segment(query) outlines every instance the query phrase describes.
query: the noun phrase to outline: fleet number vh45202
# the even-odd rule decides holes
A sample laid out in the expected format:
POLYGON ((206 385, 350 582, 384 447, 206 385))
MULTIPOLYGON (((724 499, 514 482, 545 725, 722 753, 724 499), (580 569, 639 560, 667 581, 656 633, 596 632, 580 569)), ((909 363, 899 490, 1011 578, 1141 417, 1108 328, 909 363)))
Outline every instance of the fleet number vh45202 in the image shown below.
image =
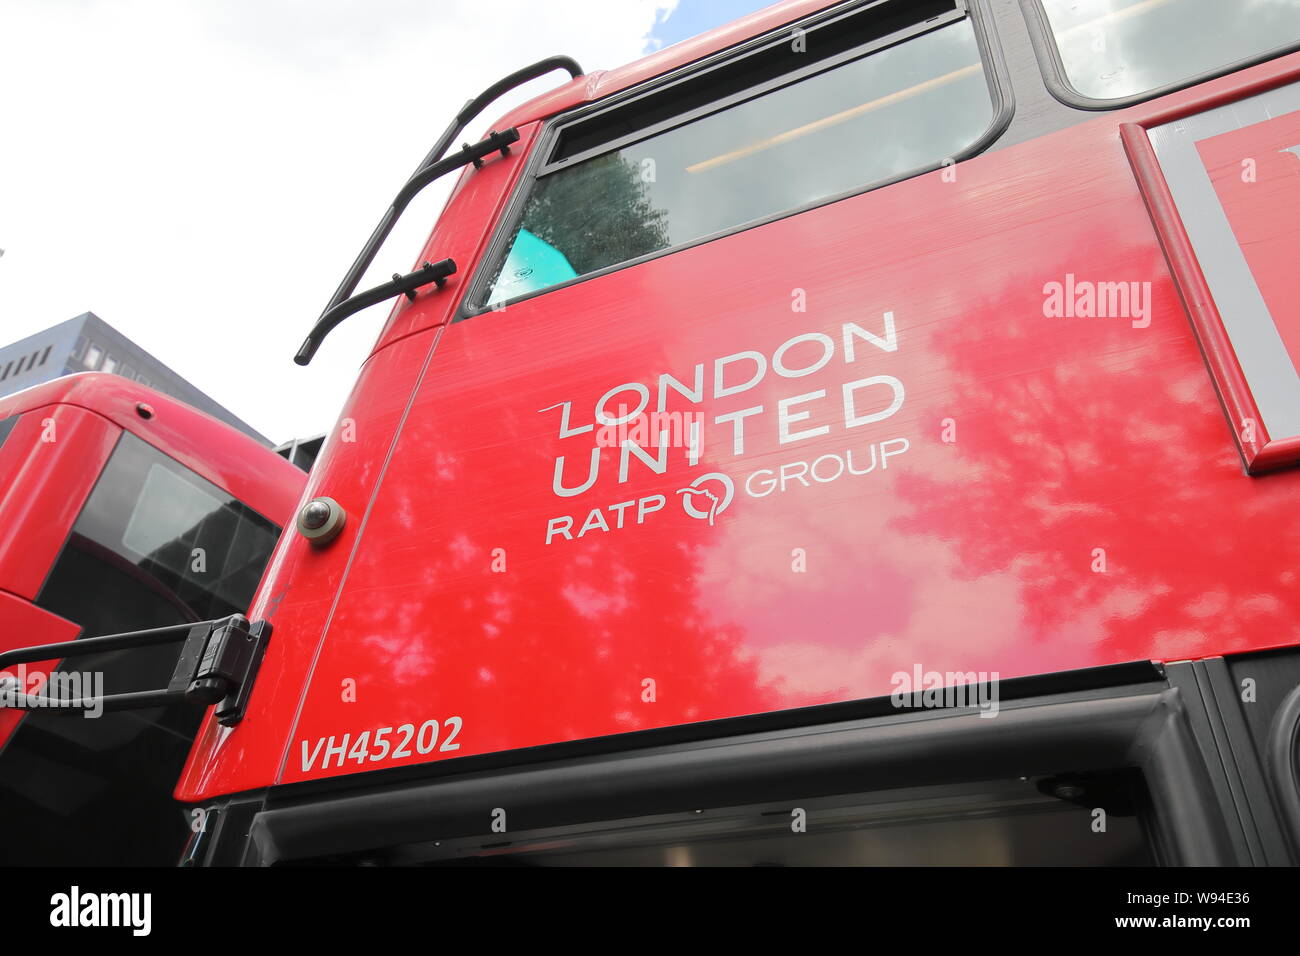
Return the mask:
POLYGON ((417 728, 412 723, 402 724, 396 728, 388 727, 364 731, 355 736, 346 732, 339 741, 335 736, 318 738, 312 745, 305 739, 301 741, 301 768, 304 773, 315 769, 319 758, 319 770, 329 769, 333 760, 333 766, 342 768, 348 760, 360 764, 400 759, 418 754, 427 755, 435 751, 448 752, 459 750, 460 744, 454 742, 462 728, 462 719, 455 715, 444 720, 448 734, 439 745, 440 721, 433 719, 427 720, 417 728))

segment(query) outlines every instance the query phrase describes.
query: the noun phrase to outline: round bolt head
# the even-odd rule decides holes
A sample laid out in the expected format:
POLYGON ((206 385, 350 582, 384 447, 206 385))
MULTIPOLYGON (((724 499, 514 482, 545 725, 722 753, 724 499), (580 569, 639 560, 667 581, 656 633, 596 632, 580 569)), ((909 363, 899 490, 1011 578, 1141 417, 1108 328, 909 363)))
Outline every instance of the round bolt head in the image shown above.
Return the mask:
POLYGON ((311 530, 315 530, 324 526, 331 516, 332 510, 326 502, 318 500, 312 500, 301 510, 300 521, 304 527, 311 530))
POLYGON ((298 513, 296 524, 298 532, 311 541, 313 545, 323 545, 333 540, 343 529, 346 519, 346 512, 333 498, 322 496, 313 499, 303 506, 298 513))
POLYGON ((1059 798, 1065 800, 1072 800, 1077 799, 1083 796, 1084 792, 1082 787, 1072 784, 1060 784, 1053 789, 1053 793, 1059 798))

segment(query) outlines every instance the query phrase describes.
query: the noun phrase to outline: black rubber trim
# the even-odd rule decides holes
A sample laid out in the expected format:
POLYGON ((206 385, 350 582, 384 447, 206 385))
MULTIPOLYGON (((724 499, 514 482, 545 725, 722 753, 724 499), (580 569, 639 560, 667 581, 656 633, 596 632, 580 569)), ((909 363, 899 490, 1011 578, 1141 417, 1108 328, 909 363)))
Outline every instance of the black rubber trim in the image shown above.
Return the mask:
POLYGON ((1177 691, 1156 683, 1030 700, 1005 701, 998 716, 989 720, 972 711, 925 711, 596 756, 401 784, 389 783, 288 803, 273 789, 251 825, 245 862, 266 865, 367 853, 391 846, 486 833, 491 807, 510 806, 513 831, 743 802, 831 793, 930 785, 1009 775, 1138 767, 1143 773, 1155 806, 1153 833, 1158 859, 1169 864, 1218 865, 1251 862, 1237 853, 1221 819, 1223 813, 1177 691))
POLYGON ((250 830, 256 815, 265 808, 265 791, 247 794, 218 806, 205 808, 198 829, 194 829, 178 863, 182 867, 209 866, 237 866, 245 863, 247 850, 250 845, 250 830))
POLYGON ((390 846, 487 833, 492 807, 510 807, 512 828, 526 830, 742 802, 751 802, 857 790, 931 785, 1017 774, 1099 770, 1136 764, 1143 772, 1154 799, 1159 857, 1165 863, 1200 865, 1242 863, 1223 828, 1220 807, 1174 690, 1149 689, 1140 693, 1086 699, 1012 704, 991 720, 970 712, 916 714, 581 760, 515 770, 468 775, 444 781, 377 789, 261 812, 251 825, 249 861, 264 865, 368 852, 390 846))
MULTIPOLYGON (((453 758, 401 767, 363 772, 279 786, 272 791, 276 800, 295 801, 366 786, 393 786, 415 781, 438 779, 460 774, 526 766, 566 759, 628 753, 633 750, 678 745, 848 721, 915 713, 915 708, 897 708, 888 696, 872 698, 666 727, 480 755, 453 758)), ((999 682, 999 701, 1004 702, 1108 689, 1116 687, 1165 681, 1162 665, 1149 661, 1138 661, 1003 680, 999 682)))
POLYGON ((1296 686, 1287 696, 1275 715, 1268 738, 1266 764, 1278 808, 1291 834, 1292 847, 1300 848, 1300 767, 1298 763, 1300 752, 1300 686, 1296 686))
POLYGON ((1200 661, 1171 663, 1166 668, 1170 684, 1183 692, 1184 704, 1218 798, 1225 809, 1225 825, 1239 853, 1256 865, 1289 865, 1292 861, 1269 791, 1264 770, 1256 756, 1249 730, 1236 698, 1237 691, 1224 659, 1220 657, 1200 661))

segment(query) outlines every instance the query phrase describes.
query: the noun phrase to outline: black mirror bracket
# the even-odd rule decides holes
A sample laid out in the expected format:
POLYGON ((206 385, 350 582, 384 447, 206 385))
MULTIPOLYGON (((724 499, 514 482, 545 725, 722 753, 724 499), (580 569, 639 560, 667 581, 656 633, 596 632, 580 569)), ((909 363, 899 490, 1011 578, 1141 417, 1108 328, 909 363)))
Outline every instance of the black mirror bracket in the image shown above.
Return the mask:
POLYGON ((13 666, 165 644, 182 644, 173 673, 167 687, 155 690, 112 694, 97 698, 64 699, 40 694, 27 695, 9 688, 0 700, 0 709, 41 710, 57 714, 144 709, 182 701, 203 706, 216 704, 215 715, 222 726, 233 726, 242 720, 256 674, 272 630, 268 621, 249 622, 247 618, 238 614, 215 620, 23 648, 0 653, 0 672, 13 666))

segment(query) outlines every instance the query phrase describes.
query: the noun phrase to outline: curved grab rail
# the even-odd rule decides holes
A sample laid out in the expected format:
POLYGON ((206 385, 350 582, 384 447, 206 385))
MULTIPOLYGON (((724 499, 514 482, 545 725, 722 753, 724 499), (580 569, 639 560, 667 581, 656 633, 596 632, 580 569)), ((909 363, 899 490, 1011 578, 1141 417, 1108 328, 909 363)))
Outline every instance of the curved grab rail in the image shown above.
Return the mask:
POLYGON ((484 155, 499 150, 505 155, 509 145, 518 139, 517 129, 492 134, 473 147, 466 145, 459 154, 442 159, 444 153, 470 122, 488 105, 508 91, 557 69, 564 69, 574 79, 584 74, 576 60, 566 56, 553 56, 527 66, 498 81, 465 104, 422 161, 383 216, 294 357, 294 363, 305 366, 310 362, 324 337, 345 318, 364 308, 408 290, 400 289, 380 298, 372 298, 391 283, 379 286, 355 298, 367 297, 365 303, 349 309, 339 309, 344 304, 352 305, 356 286, 413 196, 438 177, 469 162, 479 166, 484 155), (444 162, 453 164, 443 169, 444 162))

